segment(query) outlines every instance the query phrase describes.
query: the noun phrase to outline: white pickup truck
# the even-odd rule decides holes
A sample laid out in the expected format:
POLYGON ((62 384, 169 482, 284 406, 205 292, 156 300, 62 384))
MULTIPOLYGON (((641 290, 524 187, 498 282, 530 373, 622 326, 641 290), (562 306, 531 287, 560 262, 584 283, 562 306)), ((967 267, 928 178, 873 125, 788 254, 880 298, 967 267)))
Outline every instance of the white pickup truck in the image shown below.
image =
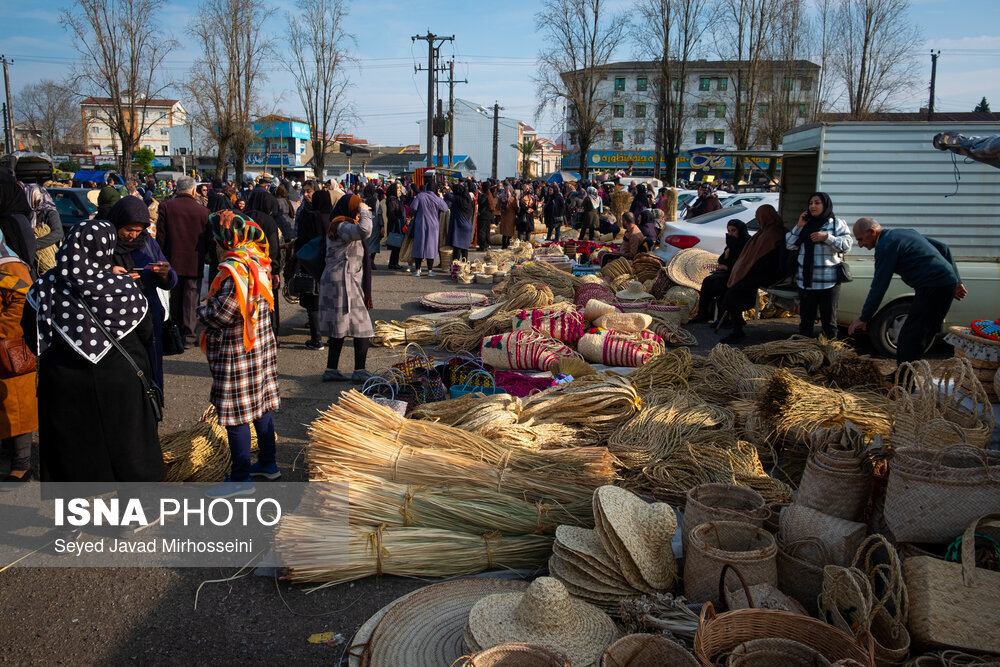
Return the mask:
MULTIPOLYGON (((944 326, 967 325, 975 319, 995 319, 1000 310, 1000 170, 935 149, 931 141, 941 131, 958 132, 967 136, 1000 134, 1000 123, 898 122, 837 122, 801 126, 784 135, 780 212, 787 228, 794 225, 812 192, 823 191, 831 196, 836 216, 845 220, 850 228, 859 217, 873 217, 886 228, 911 228, 949 245, 969 294, 963 301, 953 303, 944 326)), ((867 330, 874 346, 881 354, 894 355, 897 335, 914 292, 895 276, 867 330)), ((839 324, 846 325, 859 316, 874 273, 874 254, 855 245, 847 256, 855 281, 842 285, 838 311, 839 324)))

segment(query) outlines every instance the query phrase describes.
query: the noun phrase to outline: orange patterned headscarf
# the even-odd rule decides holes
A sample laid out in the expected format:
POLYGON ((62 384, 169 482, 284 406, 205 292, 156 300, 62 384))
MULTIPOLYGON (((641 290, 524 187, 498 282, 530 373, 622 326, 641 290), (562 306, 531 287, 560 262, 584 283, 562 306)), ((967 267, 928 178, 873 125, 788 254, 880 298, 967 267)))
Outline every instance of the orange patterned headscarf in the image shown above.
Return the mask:
POLYGON ((226 276, 232 277, 236 287, 236 295, 244 321, 243 336, 245 350, 250 351, 255 346, 258 314, 257 303, 259 297, 263 297, 272 309, 274 299, 269 272, 271 264, 266 236, 262 229, 251 219, 231 210, 223 210, 209 216, 209 224, 215 239, 223 249, 224 254, 218 266, 219 272, 209 289, 209 297, 216 292, 226 276))

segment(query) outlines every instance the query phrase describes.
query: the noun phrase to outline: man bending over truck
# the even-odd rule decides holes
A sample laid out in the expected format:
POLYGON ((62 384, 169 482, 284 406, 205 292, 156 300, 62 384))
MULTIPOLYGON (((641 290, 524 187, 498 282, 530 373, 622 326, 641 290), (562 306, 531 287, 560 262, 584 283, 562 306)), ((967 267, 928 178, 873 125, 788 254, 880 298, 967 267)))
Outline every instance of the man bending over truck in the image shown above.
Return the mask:
POLYGON ((893 273, 898 273, 905 284, 914 289, 915 294, 897 340, 897 365, 919 359, 941 327, 953 299, 962 300, 967 294, 948 246, 934 239, 925 237, 913 229, 883 229, 877 221, 871 218, 859 218, 854 225, 853 232, 860 247, 874 250, 875 265, 871 287, 859 318, 849 326, 848 334, 864 329, 875 314, 890 283, 893 273))

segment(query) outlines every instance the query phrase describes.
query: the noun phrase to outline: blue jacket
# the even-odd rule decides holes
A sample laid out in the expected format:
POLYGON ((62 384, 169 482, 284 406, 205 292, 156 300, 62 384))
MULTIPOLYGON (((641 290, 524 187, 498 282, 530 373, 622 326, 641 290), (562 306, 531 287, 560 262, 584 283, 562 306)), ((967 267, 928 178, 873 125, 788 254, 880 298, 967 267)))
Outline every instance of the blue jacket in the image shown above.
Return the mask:
POLYGON ((961 281, 958 270, 947 245, 931 238, 926 237, 914 230, 902 228, 881 231, 875 247, 875 269, 870 290, 860 316, 860 321, 869 322, 878 308, 891 281, 893 273, 899 274, 904 283, 915 290, 956 285, 961 281))

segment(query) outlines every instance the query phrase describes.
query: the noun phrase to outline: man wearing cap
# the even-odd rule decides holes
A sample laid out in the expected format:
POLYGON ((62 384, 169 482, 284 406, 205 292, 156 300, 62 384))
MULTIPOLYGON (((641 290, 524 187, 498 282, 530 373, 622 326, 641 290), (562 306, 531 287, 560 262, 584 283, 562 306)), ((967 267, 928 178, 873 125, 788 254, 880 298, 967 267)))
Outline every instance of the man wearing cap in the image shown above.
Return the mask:
POLYGON ((691 219, 695 217, 721 209, 722 207, 721 203, 713 192, 709 183, 702 183, 698 189, 698 198, 689 206, 685 219, 691 219))
POLYGON ((860 316, 849 326, 848 333, 866 329, 880 304, 894 273, 898 273, 905 284, 914 289, 914 297, 897 339, 897 364, 914 361, 920 358, 940 329, 953 299, 962 300, 967 294, 948 246, 941 242, 924 236, 912 229, 884 230, 877 221, 871 218, 859 218, 852 229, 860 247, 874 250, 875 266, 871 287, 860 316))

